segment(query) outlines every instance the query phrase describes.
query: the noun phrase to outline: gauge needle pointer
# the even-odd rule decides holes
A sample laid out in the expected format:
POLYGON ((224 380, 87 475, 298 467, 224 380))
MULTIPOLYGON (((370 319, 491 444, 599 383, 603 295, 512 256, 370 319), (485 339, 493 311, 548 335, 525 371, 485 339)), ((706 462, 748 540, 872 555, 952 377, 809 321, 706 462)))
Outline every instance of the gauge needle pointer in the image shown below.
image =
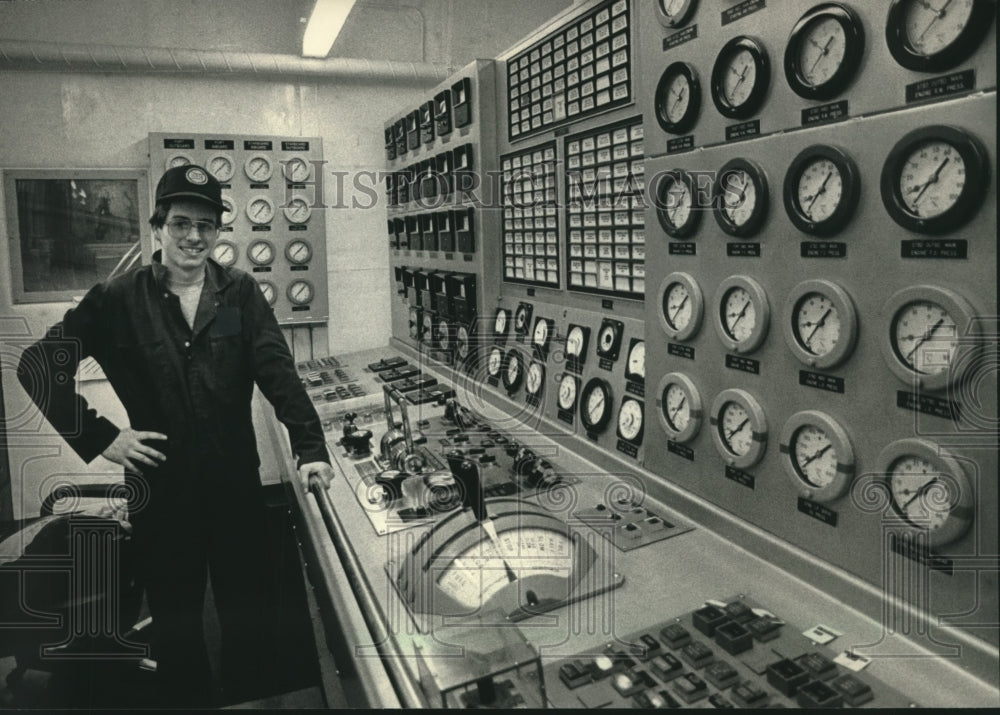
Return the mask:
POLYGON ((833 444, 828 444, 822 448, 812 455, 803 461, 800 466, 804 467, 819 458, 831 448, 833 444))
POLYGON ((684 406, 686 402, 686 396, 682 396, 681 400, 671 414, 671 418, 674 418, 680 411, 684 406))
POLYGON ((674 320, 679 312, 684 306, 688 300, 689 295, 685 295, 681 302, 677 305, 673 312, 671 316, 670 315, 671 320, 674 320))
POLYGON ((820 195, 824 194, 826 189, 825 188, 828 182, 832 175, 832 172, 828 172, 826 176, 820 186, 816 192, 812 197, 807 208, 807 212, 811 210, 813 205, 820 195))
POLYGON ((827 318, 830 314, 832 312, 832 308, 828 308, 821 318, 816 322, 814 327, 812 331, 809 335, 805 340, 806 345, 808 346, 818 329, 824 325, 827 318))
MULTIPOLYGON (((751 302, 748 300, 741 309, 738 314, 735 314, 735 318, 730 325, 730 330, 734 329, 737 323, 744 317, 745 313, 751 302)), ((733 317, 734 314, 730 313, 728 317, 733 317)))
POLYGON ((939 477, 935 477, 935 478, 924 484, 915 492, 913 496, 902 505, 904 510, 915 500, 927 493, 931 487, 939 481, 939 477))
MULTIPOLYGON (((951 157, 947 157, 942 162, 919 190, 918 194, 913 201, 915 205, 918 202, 929 186, 939 180, 939 176, 945 165, 949 163, 951 157)), ((917 187, 912 187, 909 192, 918 191, 917 187)))
POLYGON ((749 418, 747 418, 734 429, 728 432, 726 437, 727 441, 731 439, 734 435, 741 431, 749 422, 749 418))
POLYGON ((940 318, 937 322, 926 331, 923 336, 916 340, 916 342, 913 348, 906 356, 908 360, 923 343, 930 339, 939 327, 944 323, 944 319, 940 318))
POLYGON ((495 526, 491 518, 487 517, 480 522, 483 529, 490 538, 497 552, 504 564, 508 580, 511 582, 515 581, 517 577, 511 568, 503 554, 503 550, 495 526))

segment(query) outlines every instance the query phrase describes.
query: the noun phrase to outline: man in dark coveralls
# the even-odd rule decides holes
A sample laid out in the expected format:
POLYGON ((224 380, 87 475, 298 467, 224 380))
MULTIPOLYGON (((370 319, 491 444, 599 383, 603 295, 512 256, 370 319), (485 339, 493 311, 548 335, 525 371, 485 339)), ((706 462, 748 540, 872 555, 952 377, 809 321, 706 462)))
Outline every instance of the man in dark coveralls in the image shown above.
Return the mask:
POLYGON ((55 429, 87 463, 100 455, 123 466, 130 496, 129 517, 156 636, 154 648, 158 678, 170 703, 212 704, 211 672, 202 630, 202 611, 209 573, 222 631, 222 683, 229 703, 260 695, 271 617, 265 584, 274 569, 265 563, 264 510, 250 403, 255 382, 288 430, 301 481, 315 475, 328 485, 332 474, 320 420, 297 375, 293 359, 271 309, 250 274, 211 261, 224 207, 219 182, 200 166, 171 167, 158 182, 151 225, 154 238, 162 244, 149 264, 94 287, 43 339, 28 349, 18 369, 20 380, 55 429), (96 413, 75 390, 74 381, 48 377, 77 367, 65 364, 67 352, 73 360, 93 355, 127 411, 130 425, 121 429, 96 413), (42 381, 32 366, 46 365, 42 381), (77 349, 62 349, 71 340, 77 349))

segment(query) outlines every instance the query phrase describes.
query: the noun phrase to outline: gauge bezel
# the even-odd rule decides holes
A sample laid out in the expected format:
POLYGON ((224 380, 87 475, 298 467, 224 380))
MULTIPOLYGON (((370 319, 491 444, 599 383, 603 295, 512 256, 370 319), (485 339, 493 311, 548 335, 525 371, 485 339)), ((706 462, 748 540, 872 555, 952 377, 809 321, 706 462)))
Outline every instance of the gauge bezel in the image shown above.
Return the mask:
POLYGON ((175 153, 168 156, 165 162, 165 169, 168 170, 180 166, 192 165, 193 162, 188 154, 184 153, 175 153), (177 164, 173 163, 178 159, 184 159, 184 164, 177 164))
POLYGON ((786 212, 792 223, 801 231, 808 234, 827 237, 840 232, 853 217, 860 197, 860 179, 856 164, 846 152, 834 146, 822 144, 816 144, 803 149, 793 160, 786 171, 783 189, 783 199, 786 212), (815 221, 808 216, 800 204, 798 197, 798 186, 803 173, 814 161, 824 159, 832 162, 840 174, 842 187, 841 199, 833 213, 827 218, 821 221, 815 221))
POLYGON ((971 303, 955 291, 937 286, 919 285, 902 289, 889 298, 882 311, 880 328, 883 357, 891 371, 906 384, 926 390, 940 390, 960 380, 962 371, 954 369, 950 366, 969 365, 968 353, 979 348, 980 338, 972 331, 976 313, 971 303), (900 354, 896 341, 896 323, 898 315, 913 302, 931 302, 943 307, 955 322, 958 345, 948 368, 934 375, 922 375, 907 365, 900 354))
POLYGON ((751 353, 759 347, 767 336, 770 318, 770 308, 764 288, 750 276, 735 275, 727 278, 720 283, 715 296, 715 328, 720 339, 729 351, 741 354, 751 353), (725 307, 724 302, 729 292, 736 288, 741 288, 749 294, 755 306, 756 322, 752 332, 745 340, 739 341, 730 335, 725 323, 725 307))
POLYGON ((567 332, 565 354, 567 361, 572 361, 581 366, 585 361, 589 345, 590 327, 572 323, 568 325, 567 332), (570 353, 568 348, 570 336, 574 330, 580 330, 582 336, 580 352, 579 354, 570 353))
POLYGON ((972 483, 961 462, 948 451, 931 441, 923 438, 905 438, 890 443, 879 454, 875 464, 876 474, 883 475, 882 480, 889 496, 889 505, 896 517, 902 521, 911 533, 928 535, 931 546, 939 546, 955 541, 966 533, 972 524, 975 512, 975 496, 972 483), (951 508, 946 522, 939 529, 928 531, 911 522, 895 499, 892 490, 893 466, 902 458, 915 457, 931 463, 940 472, 949 476, 954 483, 958 494, 958 501, 951 508))
POLYGON ((545 385, 545 363, 538 360, 532 360, 527 369, 525 377, 525 391, 527 396, 534 397, 539 397, 543 394, 545 385), (540 377, 537 390, 531 391, 531 382, 528 378, 534 371, 540 371, 540 377))
POLYGON ((966 224, 975 216, 985 199, 990 173, 988 153, 979 139, 964 129, 947 125, 933 125, 916 129, 906 134, 894 145, 883 165, 880 184, 883 205, 890 216, 897 224, 908 230, 925 234, 941 234, 953 231, 966 224), (933 140, 941 141, 954 147, 965 163, 966 179, 960 195, 952 206, 937 216, 923 218, 911 212, 902 197, 899 178, 907 160, 920 144, 933 140))
POLYGON ((643 440, 645 423, 644 406, 642 401, 630 396, 624 396, 617 412, 616 423, 616 436, 620 439, 630 444, 637 446, 641 445, 643 440), (628 403, 635 403, 639 408, 640 422, 638 431, 636 435, 632 437, 628 437, 621 431, 621 416, 623 411, 628 403))
POLYGON ((695 336, 701 328, 704 312, 704 298, 700 287, 695 278, 686 272, 675 272, 668 275, 661 283, 658 293, 659 317, 661 327, 670 339, 680 342, 684 342, 695 336), (680 285, 687 289, 691 308, 691 321, 682 330, 671 324, 667 316, 665 303, 671 286, 680 285))
POLYGON ((304 183, 309 181, 313 173, 313 165, 306 157, 300 156, 292 156, 284 161, 280 162, 282 167, 282 174, 286 181, 292 183, 304 183), (299 162, 306 167, 306 177, 302 179, 297 179, 289 175, 289 170, 294 162, 299 162))
POLYGON ((313 249, 311 244, 305 239, 295 239, 286 244, 284 253, 287 260, 294 265, 303 265, 309 262, 313 256, 313 249), (298 244, 300 244, 306 247, 308 254, 304 259, 297 259, 292 257, 292 248, 298 244))
POLYGON ((656 191, 656 216, 661 227, 671 238, 682 239, 690 238, 697 230, 700 225, 703 213, 697 199, 699 195, 693 176, 687 171, 676 169, 664 173, 658 180, 656 191), (683 182, 687 187, 692 200, 692 209, 689 213, 687 221, 679 225, 674 224, 668 215, 666 198, 671 187, 679 181, 683 182))
POLYGON ((533 310, 533 304, 525 302, 520 302, 513 316, 514 326, 514 332, 519 335, 527 335, 533 326, 532 320, 533 310), (519 321, 524 323, 519 326, 519 321), (523 321, 520 319, 523 315, 523 321))
POLYGON ((754 115, 762 106, 767 94, 770 82, 770 63, 766 49, 762 43, 755 38, 747 36, 738 36, 729 40, 718 53, 714 61, 711 78, 711 91, 713 102, 719 113, 728 118, 744 119, 754 115), (728 59, 741 50, 745 50, 750 54, 755 66, 755 82, 746 101, 739 105, 732 105, 725 96, 723 80, 729 68, 728 59))
POLYGON ((493 335, 495 339, 503 339, 505 340, 510 330, 512 317, 509 310, 501 307, 496 310, 492 326, 493 335), (502 332, 497 332, 497 322, 503 315, 504 325, 502 332))
POLYGON ((312 303, 316 296, 316 290, 314 284, 310 281, 303 279, 297 279, 291 282, 286 290, 286 296, 291 303, 297 306, 308 305, 312 303), (298 300, 293 297, 293 290, 300 285, 305 285, 309 287, 310 293, 309 300, 307 301, 298 300))
POLYGON ((455 336, 455 349, 458 359, 463 361, 469 358, 470 351, 470 344, 471 340, 468 327, 464 325, 460 325, 456 327, 455 336))
POLYGON ((270 240, 262 239, 256 239, 249 244, 246 250, 247 257, 254 265, 261 266, 266 266, 272 264, 276 256, 274 244, 270 240), (254 248, 261 245, 266 246, 270 252, 270 257, 266 260, 261 260, 254 257, 254 248))
POLYGON ((234 242, 227 239, 218 239, 213 247, 211 257, 219 266, 228 267, 234 265, 238 260, 238 248, 234 242), (231 249, 233 258, 231 262, 225 263, 220 261, 216 258, 216 254, 219 249, 227 247, 231 249))
POLYGON ((657 84, 654 96, 654 115, 659 125, 665 132, 677 135, 686 133, 694 127, 697 122, 701 108, 701 88, 696 69, 690 64, 681 60, 668 65, 662 74, 657 84), (665 108, 663 100, 663 94, 668 91, 673 81, 678 76, 682 76, 686 79, 690 94, 687 108, 681 118, 676 121, 671 121, 665 108))
MULTIPOLYGON (((645 342, 643 338, 633 337, 630 341, 629 347, 626 353, 625 370, 625 376, 626 380, 637 383, 644 383, 645 379, 644 374, 634 373, 631 371, 630 364, 633 352, 641 343, 645 350, 645 342)), ((643 359, 643 369, 645 373, 645 356, 643 359)))
POLYGON ((296 195, 291 197, 286 205, 282 207, 283 213, 287 221, 294 224, 305 224, 310 220, 312 212, 312 208, 309 204, 307 199, 303 196, 296 195), (301 202, 306 210, 304 217, 296 217, 292 204, 294 202, 301 202))
POLYGON ((227 226, 232 224, 236 218, 237 212, 236 204, 233 198, 229 195, 223 194, 221 198, 223 204, 229 207, 221 212, 221 221, 222 225, 227 226))
POLYGON ((850 7, 837 3, 825 3, 809 9, 797 22, 790 33, 784 56, 784 70, 786 79, 790 87, 797 95, 810 100, 821 100, 830 99, 842 93, 849 85, 859 69, 864 50, 865 39, 863 25, 859 17, 850 7), (844 30, 845 48, 843 60, 832 76, 824 83, 817 85, 810 84, 803 75, 801 64, 802 48, 806 33, 813 24, 827 18, 833 18, 844 30))
POLYGON ((273 175, 274 169, 274 163, 270 156, 260 153, 255 153, 248 156, 244 162, 244 173, 249 180, 254 183, 265 183, 269 181, 273 175), (254 176, 250 168, 251 162, 257 159, 262 159, 266 162, 267 168, 266 172, 259 176, 254 176))
POLYGON ((779 451, 787 457, 784 461, 785 470, 801 495, 815 502, 829 502, 841 497, 847 489, 855 473, 855 454, 847 432, 834 418, 823 412, 815 410, 804 410, 796 413, 789 417, 782 429, 779 440, 779 451), (795 454, 795 442, 800 430, 806 427, 813 427, 821 430, 829 440, 837 458, 837 467, 834 479, 827 485, 820 487, 808 481, 798 465, 795 454))
POLYGON ((272 199, 268 195, 259 194, 253 196, 248 199, 245 208, 245 213, 247 217, 253 224, 260 225, 265 225, 271 223, 275 215, 275 205, 272 199), (257 202, 264 202, 268 207, 268 216, 264 219, 251 214, 251 209, 257 202))
POLYGON ((557 404, 560 409, 566 412, 575 412, 580 392, 580 378, 572 373, 564 372, 559 384, 559 390, 557 396, 557 404), (562 405, 562 387, 568 380, 572 380, 574 387, 572 403, 568 406, 562 405))
POLYGON ((613 393, 610 383, 602 378, 594 377, 589 380, 578 395, 578 401, 581 422, 587 432, 592 433, 600 433, 609 425, 613 412, 613 393), (603 413, 597 421, 591 422, 586 408, 589 397, 596 390, 603 392, 605 400, 605 408, 603 413))
POLYGON ((973 0, 973 8, 966 26, 949 46, 931 55, 925 55, 916 51, 909 42, 905 27, 906 13, 909 3, 913 0, 893 0, 887 15, 885 35, 887 46, 892 56, 899 65, 907 69, 922 72, 938 72, 950 69, 972 56, 986 36, 993 21, 995 12, 995 0, 973 0))
POLYGON ((608 318, 604 318, 597 334, 596 354, 599 358, 603 358, 614 361, 618 359, 623 338, 624 332, 624 322, 608 318), (600 337, 606 328, 611 329, 614 335, 613 341, 607 350, 602 350, 600 337))
POLYGON ((497 346, 493 346, 487 356, 486 368, 488 376, 492 378, 498 377, 504 369, 505 364, 506 362, 505 351, 497 346), (498 356, 496 372, 492 370, 492 359, 494 355, 498 356))
POLYGON ((799 361, 811 367, 826 369, 837 366, 851 355, 856 344, 858 332, 858 325, 856 308, 849 294, 840 285, 825 279, 814 279, 800 282, 789 293, 784 304, 784 337, 789 348, 799 361), (814 293, 818 293, 829 299, 839 316, 841 323, 841 331, 836 345, 827 355, 819 356, 811 353, 804 345, 799 334, 797 319, 798 308, 805 297, 814 293))
POLYGON ((745 390, 732 388, 724 390, 718 394, 712 403, 710 420, 713 441, 719 454, 730 466, 741 469, 746 469, 758 463, 763 457, 767 447, 768 431, 766 415, 754 396, 745 390), (746 412, 751 421, 752 441, 751 448, 745 455, 739 456, 731 451, 728 444, 721 434, 721 410, 730 402, 740 405, 746 412))
POLYGON ((234 176, 236 169, 235 161, 232 155, 225 153, 215 153, 208 157, 205 166, 206 170, 218 181, 222 184, 228 183, 234 176), (222 159, 228 162, 228 173, 223 172, 221 175, 214 172, 210 169, 211 164, 218 159, 222 159))
POLYGON ((704 414, 700 392, 692 380, 685 374, 678 372, 665 374, 657 386, 656 396, 657 414, 661 427, 671 440, 677 443, 689 443, 699 434, 702 425, 704 414), (690 408, 690 419, 687 426, 682 430, 678 430, 671 422, 665 412, 667 404, 666 397, 666 391, 672 385, 676 385, 683 390, 690 408))
POLYGON ((769 189, 766 174, 763 168, 754 161, 743 158, 733 158, 721 167, 712 189, 712 200, 713 214, 719 226, 726 234, 739 238, 750 238, 760 230, 768 214, 769 202, 769 189), (742 225, 735 223, 725 213, 723 180, 733 171, 744 171, 753 183, 756 196, 756 200, 750 216, 742 225))
POLYGON ((277 289, 273 282, 266 280, 258 280, 258 286, 267 303, 272 306, 276 303, 277 297, 277 289), (265 291, 265 287, 270 289, 270 298, 265 291))
POLYGON ((672 15, 668 14, 663 7, 662 0, 656 0, 655 7, 657 19, 662 26, 669 28, 679 28, 687 24, 693 15, 697 7, 697 0, 683 0, 682 4, 677 12, 672 15))
POLYGON ((518 390, 524 381, 526 368, 525 359, 521 352, 515 348, 508 351, 503 362, 501 381, 509 396, 518 390), (517 365, 517 370, 516 374, 512 379, 509 373, 511 365, 517 365))
POLYGON ((435 325, 436 339, 437 344, 440 349, 446 352, 453 352, 454 344, 454 329, 450 322, 444 319, 439 319, 435 325))

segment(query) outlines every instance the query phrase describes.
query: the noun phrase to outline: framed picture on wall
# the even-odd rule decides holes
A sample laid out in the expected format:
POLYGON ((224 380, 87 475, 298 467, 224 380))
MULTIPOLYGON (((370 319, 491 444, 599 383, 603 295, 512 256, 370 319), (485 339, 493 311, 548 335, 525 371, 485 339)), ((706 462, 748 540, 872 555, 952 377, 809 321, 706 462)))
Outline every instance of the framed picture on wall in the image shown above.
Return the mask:
POLYGON ((8 228, 12 295, 14 304, 69 301, 86 293, 93 285, 140 262, 150 261, 149 190, 147 171, 139 169, 3 169, 4 205, 8 228))

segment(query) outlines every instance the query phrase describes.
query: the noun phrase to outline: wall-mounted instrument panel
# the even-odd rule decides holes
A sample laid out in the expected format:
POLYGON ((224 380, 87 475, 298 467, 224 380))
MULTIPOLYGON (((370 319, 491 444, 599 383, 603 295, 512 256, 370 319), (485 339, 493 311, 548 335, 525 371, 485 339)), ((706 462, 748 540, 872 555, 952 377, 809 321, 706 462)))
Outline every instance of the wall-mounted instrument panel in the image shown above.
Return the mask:
POLYGON ((329 310, 326 258, 326 223, 323 190, 324 163, 321 138, 315 137, 295 137, 168 133, 149 133, 150 176, 158 178, 167 168, 194 163, 205 167, 223 186, 223 201, 228 208, 223 212, 221 233, 213 253, 213 259, 225 266, 235 266, 253 275, 281 324, 326 322, 329 310))

